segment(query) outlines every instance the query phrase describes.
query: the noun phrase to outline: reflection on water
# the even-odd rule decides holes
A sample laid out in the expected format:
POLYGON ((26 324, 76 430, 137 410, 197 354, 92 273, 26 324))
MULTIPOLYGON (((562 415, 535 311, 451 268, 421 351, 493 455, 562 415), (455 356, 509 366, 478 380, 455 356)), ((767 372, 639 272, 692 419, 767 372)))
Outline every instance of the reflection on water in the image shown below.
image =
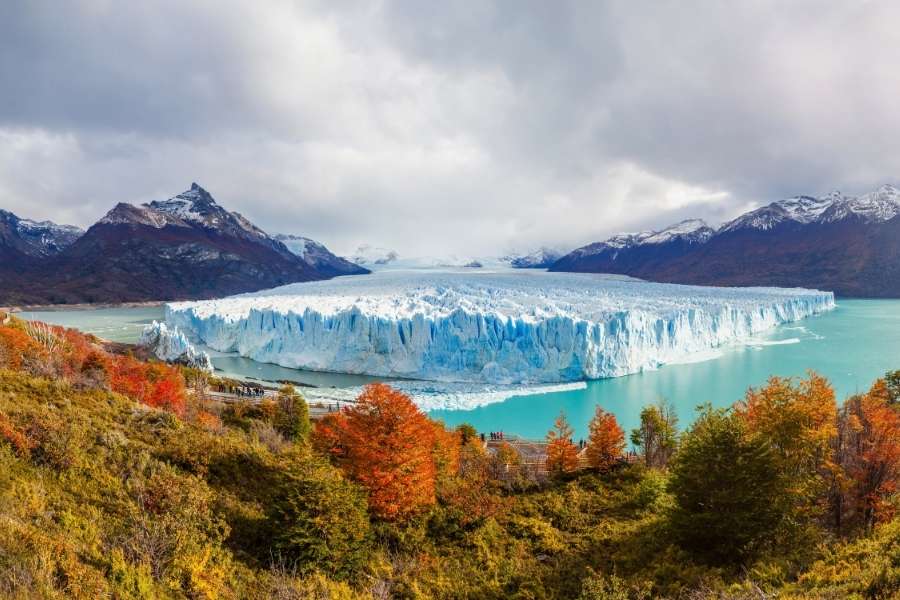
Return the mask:
MULTIPOLYGON (((874 380, 888 370, 900 369, 900 300, 842 300, 835 311, 781 328, 772 334, 751 341, 745 346, 719 349, 707 356, 705 361, 666 366, 658 370, 619 378, 588 382, 584 388, 530 396, 520 396, 471 410, 435 410, 432 415, 454 425, 464 422, 472 423, 481 431, 501 430, 529 437, 543 437, 560 411, 564 409, 579 438, 587 435, 587 424, 597 404, 614 413, 627 431, 637 425, 641 408, 664 397, 674 404, 683 425, 689 423, 698 405, 708 402, 716 406, 726 406, 741 398, 748 387, 764 384, 769 375, 800 376, 811 368, 828 377, 835 386, 839 399, 868 388, 874 380)), ((25 313, 21 315, 81 329, 114 341, 136 342, 144 324, 163 317, 163 307, 125 308, 25 313)), ((374 379, 361 376, 306 372, 257 362, 239 357, 213 354, 213 363, 225 373, 270 380, 290 380, 323 387, 357 387, 374 379)))

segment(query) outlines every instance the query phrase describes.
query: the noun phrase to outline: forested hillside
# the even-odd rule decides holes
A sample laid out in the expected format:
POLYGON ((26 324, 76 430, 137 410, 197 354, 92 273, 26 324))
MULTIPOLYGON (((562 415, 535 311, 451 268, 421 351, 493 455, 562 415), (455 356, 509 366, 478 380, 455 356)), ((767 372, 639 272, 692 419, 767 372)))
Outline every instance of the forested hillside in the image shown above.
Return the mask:
POLYGON ((311 424, 305 400, 289 387, 274 400, 214 403, 205 392, 219 383, 202 373, 143 361, 76 332, 0 317, 0 598, 558 598, 605 599, 684 598, 895 598, 900 587, 900 521, 895 516, 900 465, 900 376, 891 375, 839 406, 827 381, 813 374, 801 381, 773 379, 727 410, 701 407, 696 422, 681 429, 665 403, 646 407, 637 430, 624 433, 613 416, 597 408, 586 450, 574 445, 564 414, 549 429, 546 461, 536 469, 505 442, 485 444, 469 426, 450 431, 418 410, 407 397, 383 385, 370 386, 354 405, 311 424), (629 437, 637 457, 623 455, 629 437))

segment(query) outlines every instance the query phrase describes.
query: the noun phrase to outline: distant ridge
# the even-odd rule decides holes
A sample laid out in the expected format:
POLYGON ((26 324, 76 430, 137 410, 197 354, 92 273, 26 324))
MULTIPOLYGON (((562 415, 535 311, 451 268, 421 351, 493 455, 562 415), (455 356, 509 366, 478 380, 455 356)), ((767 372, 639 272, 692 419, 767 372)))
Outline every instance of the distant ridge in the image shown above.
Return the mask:
POLYGON ((779 201, 749 212, 715 229, 698 220, 688 220, 660 231, 621 235, 577 249, 550 266, 553 271, 589 272, 624 274, 654 281, 705 285, 805 287, 830 290, 841 296, 874 297, 900 297, 900 188, 884 185, 874 191, 860 196, 848 196, 836 191, 821 197, 799 196, 779 201))

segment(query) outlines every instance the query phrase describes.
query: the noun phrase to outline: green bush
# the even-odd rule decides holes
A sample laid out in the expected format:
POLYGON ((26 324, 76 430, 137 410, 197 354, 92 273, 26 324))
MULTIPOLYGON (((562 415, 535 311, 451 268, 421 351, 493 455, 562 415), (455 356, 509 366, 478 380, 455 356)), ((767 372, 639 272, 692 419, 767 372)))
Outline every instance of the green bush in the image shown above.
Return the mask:
POLYGON ((308 574, 317 569, 339 579, 351 579, 364 569, 370 556, 372 543, 365 496, 355 485, 345 479, 341 473, 324 460, 302 452, 291 459, 286 469, 286 476, 273 507, 274 549, 279 559, 295 566, 301 574, 308 574))

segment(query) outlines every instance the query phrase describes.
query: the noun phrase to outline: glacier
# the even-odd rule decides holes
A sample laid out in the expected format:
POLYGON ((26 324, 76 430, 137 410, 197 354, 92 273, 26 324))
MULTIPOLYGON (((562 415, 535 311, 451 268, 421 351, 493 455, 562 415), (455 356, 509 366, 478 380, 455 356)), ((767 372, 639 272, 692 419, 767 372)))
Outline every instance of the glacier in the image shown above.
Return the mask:
POLYGON ((166 322, 213 349, 291 368, 423 380, 503 384, 561 383, 626 375, 684 360, 694 354, 751 337, 784 323, 793 322, 835 308, 833 293, 802 289, 760 288, 719 288, 650 283, 619 276, 588 274, 511 271, 459 271, 388 270, 361 277, 341 277, 327 281, 302 283, 215 300, 167 303, 166 322))
POLYGON ((143 329, 139 342, 139 345, 147 348, 154 356, 165 362, 181 364, 203 370, 211 373, 214 369, 211 359, 208 353, 196 349, 190 342, 183 332, 179 331, 178 326, 170 328, 165 324, 155 320, 143 329))

